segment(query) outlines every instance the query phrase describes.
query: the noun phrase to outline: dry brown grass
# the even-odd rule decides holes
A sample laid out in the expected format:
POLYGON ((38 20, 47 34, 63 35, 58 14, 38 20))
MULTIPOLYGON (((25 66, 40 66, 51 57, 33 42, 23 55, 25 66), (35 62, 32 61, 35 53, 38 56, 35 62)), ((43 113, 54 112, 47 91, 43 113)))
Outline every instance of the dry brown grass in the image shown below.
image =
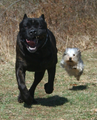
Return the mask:
MULTIPOLYGON (((47 25, 48 23, 48 28, 53 32, 56 38, 57 42, 57 46, 58 50, 63 52, 66 47, 77 47, 81 49, 81 51, 83 51, 89 49, 96 49, 97 43, 97 14, 96 16, 97 10, 97 2, 96 0, 90 1, 92 0, 85 0, 87 1, 81 0, 67 0, 69 1, 63 0, 39 0, 35 1, 35 0, 32 1, 28 0, 29 1, 23 0, 25 1, 19 0, 15 0, 17 1, 11 0, 9 1, 5 0, 1 0, 0 3, 0 12, 1 10, 0 19, 0 56, 3 56, 5 61, 5 59, 9 59, 10 55, 11 53, 11 55, 15 54, 15 48, 16 38, 18 30, 19 23, 22 19, 25 12, 30 17, 38 17, 42 14, 44 14, 46 19, 47 25)), ((0 59, 1 61, 1 57, 0 59)))

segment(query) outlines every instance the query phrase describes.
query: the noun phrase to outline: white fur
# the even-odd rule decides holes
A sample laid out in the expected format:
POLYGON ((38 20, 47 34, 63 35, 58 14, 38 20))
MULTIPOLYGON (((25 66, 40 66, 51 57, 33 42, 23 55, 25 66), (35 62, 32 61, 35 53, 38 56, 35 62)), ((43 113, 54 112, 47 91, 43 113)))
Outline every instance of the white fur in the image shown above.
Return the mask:
POLYGON ((63 68, 65 68, 65 69, 70 76, 75 76, 77 80, 79 80, 81 75, 83 72, 84 68, 84 64, 81 58, 81 53, 79 49, 77 48, 67 48, 64 53, 62 59, 60 63, 63 68))

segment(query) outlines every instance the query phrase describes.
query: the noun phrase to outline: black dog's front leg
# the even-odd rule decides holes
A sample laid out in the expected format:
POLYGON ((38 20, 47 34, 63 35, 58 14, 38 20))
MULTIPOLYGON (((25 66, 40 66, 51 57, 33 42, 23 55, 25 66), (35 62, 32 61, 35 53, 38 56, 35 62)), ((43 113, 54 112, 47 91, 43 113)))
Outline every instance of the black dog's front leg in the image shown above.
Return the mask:
POLYGON ((35 72, 34 79, 34 81, 30 89, 29 90, 30 93, 33 99, 33 102, 36 103, 37 103, 34 99, 34 93, 37 86, 42 79, 44 75, 45 71, 41 72, 35 72))
POLYGON ((56 66, 53 67, 47 70, 48 72, 48 83, 45 84, 44 89, 45 87, 45 91, 47 94, 51 94, 53 91, 54 81, 56 69, 56 66))
POLYGON ((20 67, 16 67, 16 75, 19 91, 20 89, 20 93, 18 98, 18 102, 21 102, 19 103, 24 102, 27 104, 30 105, 33 103, 33 99, 30 94, 28 90, 27 89, 26 85, 25 84, 25 71, 19 66, 20 67))

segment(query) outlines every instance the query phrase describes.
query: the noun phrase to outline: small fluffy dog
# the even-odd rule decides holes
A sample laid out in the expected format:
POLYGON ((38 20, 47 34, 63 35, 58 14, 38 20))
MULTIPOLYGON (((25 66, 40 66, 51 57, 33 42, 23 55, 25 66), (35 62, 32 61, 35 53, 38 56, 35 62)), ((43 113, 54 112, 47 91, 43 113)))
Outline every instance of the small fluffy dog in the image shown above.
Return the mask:
POLYGON ((79 49, 77 48, 67 48, 64 53, 62 59, 60 63, 63 68, 65 68, 65 69, 70 76, 75 76, 75 78, 79 81, 81 75, 82 75, 84 67, 84 64, 81 58, 81 53, 79 49))

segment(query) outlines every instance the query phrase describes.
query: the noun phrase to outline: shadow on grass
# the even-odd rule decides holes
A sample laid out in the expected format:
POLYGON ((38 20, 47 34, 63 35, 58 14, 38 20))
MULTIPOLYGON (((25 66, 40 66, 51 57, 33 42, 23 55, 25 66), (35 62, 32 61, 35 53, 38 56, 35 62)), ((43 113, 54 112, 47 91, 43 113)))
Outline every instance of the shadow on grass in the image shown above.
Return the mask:
POLYGON ((54 96, 46 98, 38 98, 36 99, 38 103, 39 104, 43 106, 47 106, 52 107, 60 106, 69 101, 67 100, 69 99, 62 97, 61 97, 57 95, 55 96, 54 96))
MULTIPOLYGON (((37 101, 37 104, 34 105, 39 105, 53 107, 60 106, 66 103, 67 101, 68 103, 68 99, 63 97, 61 97, 57 95, 55 96, 54 96, 46 98, 38 98, 34 99, 37 101)), ((28 109, 33 108, 31 107, 35 104, 29 105, 28 106, 25 102, 24 105, 25 108, 30 108, 28 109)))
POLYGON ((30 108, 28 109, 32 108, 32 105, 28 105, 25 103, 24 104, 25 109, 26 108, 30 108))
POLYGON ((74 91, 79 90, 83 90, 87 89, 87 85, 81 85, 77 86, 74 86, 68 90, 76 90, 74 91))

